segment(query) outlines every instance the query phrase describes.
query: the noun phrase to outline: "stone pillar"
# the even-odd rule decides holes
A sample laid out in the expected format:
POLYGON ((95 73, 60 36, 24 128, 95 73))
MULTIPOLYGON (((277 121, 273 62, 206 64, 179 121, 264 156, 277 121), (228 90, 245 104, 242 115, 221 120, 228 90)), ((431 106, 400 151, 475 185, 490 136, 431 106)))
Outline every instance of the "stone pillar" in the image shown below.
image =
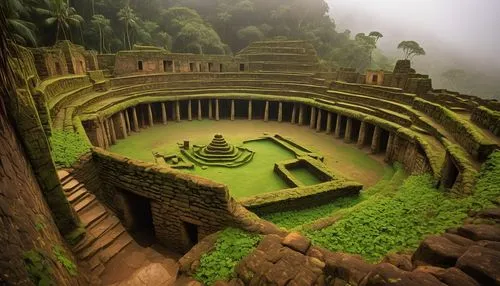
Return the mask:
POLYGON ((213 118, 212 105, 212 101, 210 98, 208 102, 209 104, 209 114, 208 116, 211 121, 213 118))
POLYGON ((131 135, 130 134, 132 131, 132 126, 131 126, 129 110, 127 108, 125 111, 124 109, 124 114, 126 125, 127 135, 131 135))
POLYGON ((252 120, 252 100, 249 100, 248 105, 248 120, 252 120))
POLYGON ((233 100, 231 100, 231 112, 230 110, 231 117, 231 121, 234 121, 235 119, 235 101, 233 100))
POLYGON ((366 122, 362 121, 360 126, 359 135, 358 133, 357 147, 361 149, 363 148, 365 140, 366 140, 366 122))
POLYGON ((180 122, 181 121, 180 108, 180 102, 177 100, 175 105, 176 117, 175 117, 177 122, 180 122))
POLYGON ((326 132, 327 134, 331 133, 332 129, 332 113, 328 112, 327 113, 327 121, 326 132))
POLYGON ((126 112, 126 110, 119 113, 119 118, 120 122, 119 129, 123 139, 127 138, 128 134, 127 135, 128 129, 127 131, 127 126, 125 118, 124 112, 126 112))
POLYGON ((220 117, 219 112, 219 99, 216 99, 215 102, 215 111, 216 109, 215 120, 218 121, 219 121, 220 117))
POLYGON ((161 103, 162 115, 162 121, 165 126, 167 123, 167 119, 166 104, 167 103, 163 102, 161 103))
POLYGON ((316 109, 315 107, 311 107, 310 122, 310 127, 311 129, 315 128, 316 113, 316 109))
POLYGON ((152 108, 152 105, 150 104, 147 105, 148 113, 148 118, 149 122, 148 122, 151 127, 153 127, 154 123, 152 108))
POLYGON ((304 105, 302 104, 300 104, 299 109, 299 114, 298 123, 299 125, 303 125, 304 121, 304 105))
POLYGON ((133 131, 138 132, 139 132, 139 124, 137 114, 136 107, 132 107, 133 119, 133 131))
POLYGON ((346 128, 344 140, 345 143, 351 143, 352 141, 351 136, 352 138, 352 127, 353 121, 352 123, 352 118, 347 118, 346 128))
POLYGON ((384 161, 386 162, 390 162, 391 160, 393 147, 394 145, 394 139, 395 137, 393 133, 391 132, 389 135, 388 143, 387 145, 385 157, 384 161))
POLYGON ((110 143, 109 128, 108 124, 106 119, 102 120, 104 121, 100 121, 101 128, 104 140, 104 146, 106 150, 111 144, 110 143))
POLYGON ((111 140, 112 144, 116 144, 117 140, 117 136, 116 135, 114 122, 112 118, 109 118, 108 120, 109 122, 111 134, 111 140))
POLYGON ((283 116, 283 106, 282 102, 279 102, 278 107, 278 122, 282 122, 283 116))
POLYGON ((296 116, 297 106, 295 102, 293 105, 291 119, 291 124, 295 124, 296 122, 296 116))
POLYGON ((198 120, 201 121, 202 119, 202 107, 201 102, 203 101, 199 100, 198 101, 198 120))
POLYGON ((318 113, 316 123, 316 131, 319 132, 321 131, 322 115, 322 110, 318 108, 318 113))
POLYGON ((374 154, 378 153, 380 148, 380 141, 381 133, 381 129, 379 126, 375 126, 375 127, 372 139, 371 148, 371 152, 374 154))
POLYGON ((191 100, 188 100, 188 121, 192 121, 192 104, 191 100))
POLYGON ((266 123, 269 119, 269 101, 266 101, 265 106, 264 116, 264 120, 266 123))
POLYGON ((338 114, 337 113, 337 118, 335 132, 335 138, 340 138, 341 136, 341 129, 342 119, 342 115, 338 114))

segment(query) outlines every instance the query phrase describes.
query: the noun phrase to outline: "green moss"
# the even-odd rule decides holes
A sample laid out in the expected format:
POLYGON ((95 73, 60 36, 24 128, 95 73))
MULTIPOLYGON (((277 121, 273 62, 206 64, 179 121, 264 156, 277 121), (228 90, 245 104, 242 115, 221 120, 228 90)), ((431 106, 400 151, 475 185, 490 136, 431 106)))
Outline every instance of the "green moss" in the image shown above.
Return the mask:
POLYGON ((59 245, 55 245, 52 250, 55 257, 60 264, 62 264, 71 276, 75 276, 78 274, 76 265, 74 263, 70 258, 68 258, 66 253, 64 249, 59 245))
POLYGON ((261 239, 260 235, 249 233, 239 229, 227 228, 218 235, 214 250, 203 255, 200 260, 200 264, 194 276, 195 279, 204 283, 204 285, 211 285, 218 280, 228 280, 234 276, 234 269, 238 262, 252 252, 261 239))
POLYGON ((85 226, 81 225, 75 229, 68 234, 64 237, 67 242, 71 245, 76 245, 84 236, 86 232, 85 226))
POLYGON ((69 131, 54 130, 50 138, 50 142, 52 147, 53 153, 52 151, 54 161, 58 167, 66 168, 72 166, 80 157, 82 155, 89 151, 91 147, 86 140, 82 140, 82 137, 77 133, 69 131))
POLYGON ((318 231, 310 230, 305 230, 305 234, 317 244, 334 251, 341 251, 361 255, 370 261, 377 261, 389 252, 414 250, 425 236, 431 234, 442 233, 448 228, 459 226, 467 216, 468 210, 478 210, 492 206, 492 201, 500 196, 500 152, 494 152, 483 166, 473 193, 467 197, 457 197, 435 189, 435 180, 429 175, 410 176, 400 187, 387 189, 372 196, 367 200, 347 209, 341 210, 331 215, 337 215, 342 214, 342 218, 333 225, 318 231))
POLYGON ((39 250, 33 249, 28 251, 23 254, 23 259, 25 266, 27 272, 30 279, 35 285, 44 286, 52 285, 56 285, 54 281, 53 282, 52 269, 50 263, 50 258, 46 254, 39 250))

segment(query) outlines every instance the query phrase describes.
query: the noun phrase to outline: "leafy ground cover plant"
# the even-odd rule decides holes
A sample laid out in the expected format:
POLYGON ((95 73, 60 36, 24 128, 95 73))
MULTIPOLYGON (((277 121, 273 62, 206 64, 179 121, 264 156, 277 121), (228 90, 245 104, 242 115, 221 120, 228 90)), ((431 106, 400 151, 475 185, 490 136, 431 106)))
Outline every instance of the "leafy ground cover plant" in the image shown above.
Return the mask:
POLYGON ((83 140, 79 134, 71 131, 53 130, 50 140, 54 162, 56 163, 57 167, 70 167, 77 161, 80 156, 89 151, 90 147, 86 140, 83 140))

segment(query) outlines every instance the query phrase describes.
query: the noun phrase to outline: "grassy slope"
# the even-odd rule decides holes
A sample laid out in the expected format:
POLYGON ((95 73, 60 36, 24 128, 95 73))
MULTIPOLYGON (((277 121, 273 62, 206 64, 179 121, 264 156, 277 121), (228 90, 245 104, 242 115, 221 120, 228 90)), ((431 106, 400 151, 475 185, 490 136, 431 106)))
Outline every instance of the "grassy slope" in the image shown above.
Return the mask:
POLYGON ((299 229, 316 243, 333 251, 341 251, 361 255, 370 261, 376 262, 389 252, 413 250, 426 235, 444 232, 448 228, 460 225, 466 217, 469 210, 479 210, 490 206, 493 200, 498 200, 500 195, 500 152, 495 152, 484 165, 472 195, 464 198, 457 198, 435 188, 433 178, 429 175, 411 176, 405 179, 404 172, 397 166, 394 173, 388 172, 383 180, 373 187, 362 193, 360 197, 352 199, 342 199, 320 207, 299 211, 273 214, 264 217, 287 229, 299 229), (303 226, 317 219, 339 215, 343 217, 333 225, 320 230, 312 230, 303 226))

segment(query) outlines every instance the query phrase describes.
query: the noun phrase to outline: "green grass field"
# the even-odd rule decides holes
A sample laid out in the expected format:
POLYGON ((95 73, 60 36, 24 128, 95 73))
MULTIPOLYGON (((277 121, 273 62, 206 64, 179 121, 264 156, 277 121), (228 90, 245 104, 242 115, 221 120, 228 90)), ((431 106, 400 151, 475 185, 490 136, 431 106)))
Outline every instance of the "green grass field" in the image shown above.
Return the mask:
MULTIPOLYGON (((270 134, 278 133, 289 137, 313 151, 325 155, 327 167, 349 177, 357 172, 359 177, 370 177, 372 181, 377 181, 388 167, 375 160, 362 151, 358 150, 355 145, 339 144, 332 138, 312 131, 305 127, 299 127, 287 124, 267 123, 258 121, 250 122, 241 120, 236 122, 224 121, 217 122, 205 120, 179 123, 170 123, 166 125, 156 125, 152 128, 142 129, 140 133, 131 135, 125 140, 119 140, 116 145, 110 146, 110 151, 135 159, 150 162, 155 162, 151 152, 156 151, 164 154, 175 153, 179 154, 177 144, 185 140, 189 140, 191 144, 204 145, 209 144, 215 133, 222 133, 228 142, 234 145, 241 145, 243 141, 261 136, 266 132, 270 134), (338 167, 342 162, 346 163, 344 168, 338 167)), ((257 153, 249 164, 237 168, 215 167, 209 167, 204 170, 198 167, 193 170, 183 170, 186 172, 201 176, 228 185, 231 194, 236 198, 246 197, 287 188, 288 186, 273 171, 274 163, 295 158, 294 155, 279 145, 266 140, 245 143, 245 146, 257 153)), ((306 185, 311 185, 320 182, 317 178, 304 169, 291 170, 295 176, 306 185)))

